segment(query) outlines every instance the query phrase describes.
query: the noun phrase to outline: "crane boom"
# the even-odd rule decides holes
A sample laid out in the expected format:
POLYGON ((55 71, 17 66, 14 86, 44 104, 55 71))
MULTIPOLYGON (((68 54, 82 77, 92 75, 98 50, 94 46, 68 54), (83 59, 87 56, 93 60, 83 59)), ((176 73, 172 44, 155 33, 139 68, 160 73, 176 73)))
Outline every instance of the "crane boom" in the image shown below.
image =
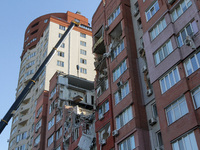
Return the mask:
POLYGON ((38 79, 40 76, 45 67, 53 56, 56 51, 59 47, 63 41, 73 28, 75 26, 79 26, 79 23, 74 21, 71 22, 71 23, 60 39, 56 44, 55 46, 48 55, 40 66, 36 72, 27 84, 18 97, 17 97, 15 101, 10 108, 2 120, 1 119, 0 126, 0 134, 1 134, 3 130, 6 126, 14 114, 14 113, 18 108, 27 95, 35 84, 38 79))

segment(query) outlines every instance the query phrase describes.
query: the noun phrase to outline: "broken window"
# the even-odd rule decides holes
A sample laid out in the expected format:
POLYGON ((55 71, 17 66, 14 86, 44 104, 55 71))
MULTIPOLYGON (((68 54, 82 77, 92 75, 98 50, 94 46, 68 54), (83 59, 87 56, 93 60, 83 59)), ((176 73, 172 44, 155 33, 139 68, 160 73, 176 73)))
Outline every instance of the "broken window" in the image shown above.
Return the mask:
POLYGON ((102 143, 102 141, 106 141, 106 140, 110 135, 111 129, 110 128, 110 124, 111 123, 107 124, 104 128, 99 131, 99 143, 102 143))

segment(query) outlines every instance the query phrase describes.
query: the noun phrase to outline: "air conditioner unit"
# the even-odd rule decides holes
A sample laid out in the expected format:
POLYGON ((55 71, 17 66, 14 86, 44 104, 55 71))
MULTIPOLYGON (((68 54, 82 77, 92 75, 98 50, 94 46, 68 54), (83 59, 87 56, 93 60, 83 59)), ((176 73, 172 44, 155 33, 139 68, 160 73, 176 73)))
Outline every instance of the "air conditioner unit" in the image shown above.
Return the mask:
POLYGON ((156 118, 153 118, 153 117, 149 119, 149 124, 152 126, 157 123, 157 122, 156 118))
POLYGON ((106 140, 104 139, 101 140, 101 145, 105 145, 106 144, 106 140))
POLYGON ((151 89, 148 89, 147 92, 147 96, 153 95, 151 94, 153 93, 151 89))
POLYGON ((119 131, 117 129, 112 132, 112 136, 118 136, 119 135, 119 131))
POLYGON ((104 114, 99 114, 99 120, 102 120, 104 118, 104 114))
POLYGON ((171 5, 176 1, 174 0, 168 0, 168 3, 171 5))
POLYGON ((192 49, 196 49, 195 43, 194 42, 192 38, 190 37, 192 36, 187 36, 184 42, 186 46, 190 46, 192 49))
POLYGON ((121 87, 123 85, 122 81, 119 81, 117 84, 118 87, 121 87))
POLYGON ((147 68, 145 64, 142 69, 142 71, 143 73, 147 71, 147 68))
POLYGON ((109 30, 109 26, 107 25, 105 25, 105 31, 108 31, 109 30))

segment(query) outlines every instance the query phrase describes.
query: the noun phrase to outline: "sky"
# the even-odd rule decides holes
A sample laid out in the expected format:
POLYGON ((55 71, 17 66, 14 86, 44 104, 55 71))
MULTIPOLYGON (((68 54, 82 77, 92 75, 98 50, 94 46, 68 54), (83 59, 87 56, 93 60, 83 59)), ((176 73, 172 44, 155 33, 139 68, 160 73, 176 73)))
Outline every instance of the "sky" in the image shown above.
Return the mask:
MULTIPOLYGON (((33 1, 25 0, 13 0, 9 1, 1 1, 0 4, 0 49, 0 85, 1 83, 0 90, 0 120, 2 119, 9 109, 13 103, 15 99, 15 95, 17 86, 18 77, 20 66, 20 58, 23 48, 24 37, 25 31, 29 24, 35 19, 43 15, 51 13, 65 13, 69 11, 73 12, 80 11, 82 15, 83 15, 89 19, 90 24, 92 20, 92 17, 98 6, 101 0, 70 0, 72 1, 66 0, 31 0, 33 1)), ((8 144, 7 140, 9 139, 12 119, 0 135, 0 145, 1 149, 6 150, 8 149, 8 144)))

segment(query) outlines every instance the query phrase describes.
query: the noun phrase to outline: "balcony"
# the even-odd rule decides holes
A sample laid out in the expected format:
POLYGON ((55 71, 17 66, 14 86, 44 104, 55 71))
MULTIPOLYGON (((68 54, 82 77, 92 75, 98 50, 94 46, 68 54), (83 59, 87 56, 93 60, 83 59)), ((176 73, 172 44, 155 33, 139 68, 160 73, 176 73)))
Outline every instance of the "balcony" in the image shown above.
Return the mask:
POLYGON ((106 48, 105 48, 103 36, 104 32, 104 30, 102 26, 101 28, 94 36, 94 42, 93 49, 93 53, 99 54, 103 55, 102 54, 106 52, 106 48))

